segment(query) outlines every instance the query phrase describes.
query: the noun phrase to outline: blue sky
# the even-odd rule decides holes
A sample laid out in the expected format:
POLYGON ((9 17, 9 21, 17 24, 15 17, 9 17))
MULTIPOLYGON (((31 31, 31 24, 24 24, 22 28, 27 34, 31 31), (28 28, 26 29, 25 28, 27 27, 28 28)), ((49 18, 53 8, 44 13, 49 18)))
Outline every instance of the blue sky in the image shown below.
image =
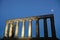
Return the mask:
MULTIPOLYGON (((16 18, 20 18, 30 16, 36 16, 41 15, 52 14, 53 13, 54 15, 55 19, 54 17, 55 21, 56 32, 58 39, 60 36, 60 31, 59 33, 60 29, 60 0, 0 0, 0 37, 3 37, 5 27, 6 21, 6 20, 16 18), (51 9, 53 9, 53 12, 52 12, 51 13, 51 9)), ((41 35, 43 35, 42 32, 41 35)))

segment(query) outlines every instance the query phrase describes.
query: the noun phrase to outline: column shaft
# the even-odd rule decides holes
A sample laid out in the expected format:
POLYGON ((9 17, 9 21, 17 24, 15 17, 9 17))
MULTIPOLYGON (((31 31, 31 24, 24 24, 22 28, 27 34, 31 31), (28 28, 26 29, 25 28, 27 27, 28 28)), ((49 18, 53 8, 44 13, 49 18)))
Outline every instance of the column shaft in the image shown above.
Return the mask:
POLYGON ((51 17, 50 19, 51 23, 51 27, 52 35, 53 40, 55 40, 56 36, 56 34, 54 22, 54 17, 51 17))
POLYGON ((23 19, 22 23, 23 21, 22 26, 22 28, 21 37, 24 38, 24 34, 25 26, 25 21, 23 19))
POLYGON ((49 39, 48 38, 48 34, 47 25, 47 21, 45 17, 44 20, 44 34, 45 40, 49 39))
POLYGON ((11 22, 10 24, 10 26, 9 37, 13 36, 12 35, 12 30, 13 32, 12 28, 13 26, 11 22))
POLYGON ((28 37, 31 38, 32 34, 32 20, 29 20, 29 25, 28 30, 29 28, 28 33, 28 37))
POLYGON ((18 35, 18 22, 17 20, 16 25, 15 36, 16 38, 18 35))
POLYGON ((8 22, 6 22, 6 25, 5 32, 4 36, 7 37, 8 31, 8 22))
POLYGON ((40 37, 39 32, 39 19, 37 17, 36 22, 36 36, 39 40, 39 35, 40 37))

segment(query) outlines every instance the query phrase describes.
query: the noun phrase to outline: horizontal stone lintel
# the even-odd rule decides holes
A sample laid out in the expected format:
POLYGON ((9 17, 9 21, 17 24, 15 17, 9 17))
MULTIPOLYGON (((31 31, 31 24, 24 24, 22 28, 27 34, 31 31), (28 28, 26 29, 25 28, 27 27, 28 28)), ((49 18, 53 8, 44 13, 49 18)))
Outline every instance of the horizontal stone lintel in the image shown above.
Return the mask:
POLYGON ((20 21, 24 20, 27 21, 31 19, 32 20, 40 19, 49 18, 53 17, 53 14, 47 14, 49 15, 45 15, 37 16, 32 16, 30 17, 20 18, 8 20, 6 21, 14 21, 12 22, 20 21))

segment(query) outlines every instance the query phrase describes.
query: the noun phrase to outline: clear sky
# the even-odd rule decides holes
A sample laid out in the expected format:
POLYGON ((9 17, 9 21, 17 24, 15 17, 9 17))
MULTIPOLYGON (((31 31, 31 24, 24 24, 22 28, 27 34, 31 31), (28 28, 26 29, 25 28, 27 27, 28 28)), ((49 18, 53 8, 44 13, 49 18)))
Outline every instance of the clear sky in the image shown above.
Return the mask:
MULTIPOLYGON (((59 39, 60 35, 60 0, 0 0, 0 37, 3 37, 4 33, 5 26, 6 22, 6 20, 16 18, 20 18, 30 16, 36 16, 41 15, 52 14, 53 13, 55 18, 54 17, 55 21, 56 33, 56 34, 59 39), (53 11, 54 12, 52 12, 52 11, 53 11)), ((40 34, 43 35, 43 32, 40 34)), ((34 28, 34 27, 33 26, 33 28, 34 28)), ((41 30, 42 32, 42 29, 41 30)), ((27 34, 27 33, 26 32, 26 34, 27 34)), ((33 32, 33 34, 34 34, 34 33, 33 32)))

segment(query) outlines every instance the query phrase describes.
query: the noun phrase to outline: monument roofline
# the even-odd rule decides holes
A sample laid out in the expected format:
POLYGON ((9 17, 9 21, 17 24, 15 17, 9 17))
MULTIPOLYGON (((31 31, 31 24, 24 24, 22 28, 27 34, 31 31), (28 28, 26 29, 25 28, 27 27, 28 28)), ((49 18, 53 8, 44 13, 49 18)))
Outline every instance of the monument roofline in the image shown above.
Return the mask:
POLYGON ((27 20, 31 20, 29 19, 35 20, 36 18, 40 19, 49 18, 53 16, 55 14, 48 14, 46 15, 42 15, 38 16, 40 15, 36 16, 26 17, 20 18, 12 19, 6 20, 9 21, 18 21, 27 20))

